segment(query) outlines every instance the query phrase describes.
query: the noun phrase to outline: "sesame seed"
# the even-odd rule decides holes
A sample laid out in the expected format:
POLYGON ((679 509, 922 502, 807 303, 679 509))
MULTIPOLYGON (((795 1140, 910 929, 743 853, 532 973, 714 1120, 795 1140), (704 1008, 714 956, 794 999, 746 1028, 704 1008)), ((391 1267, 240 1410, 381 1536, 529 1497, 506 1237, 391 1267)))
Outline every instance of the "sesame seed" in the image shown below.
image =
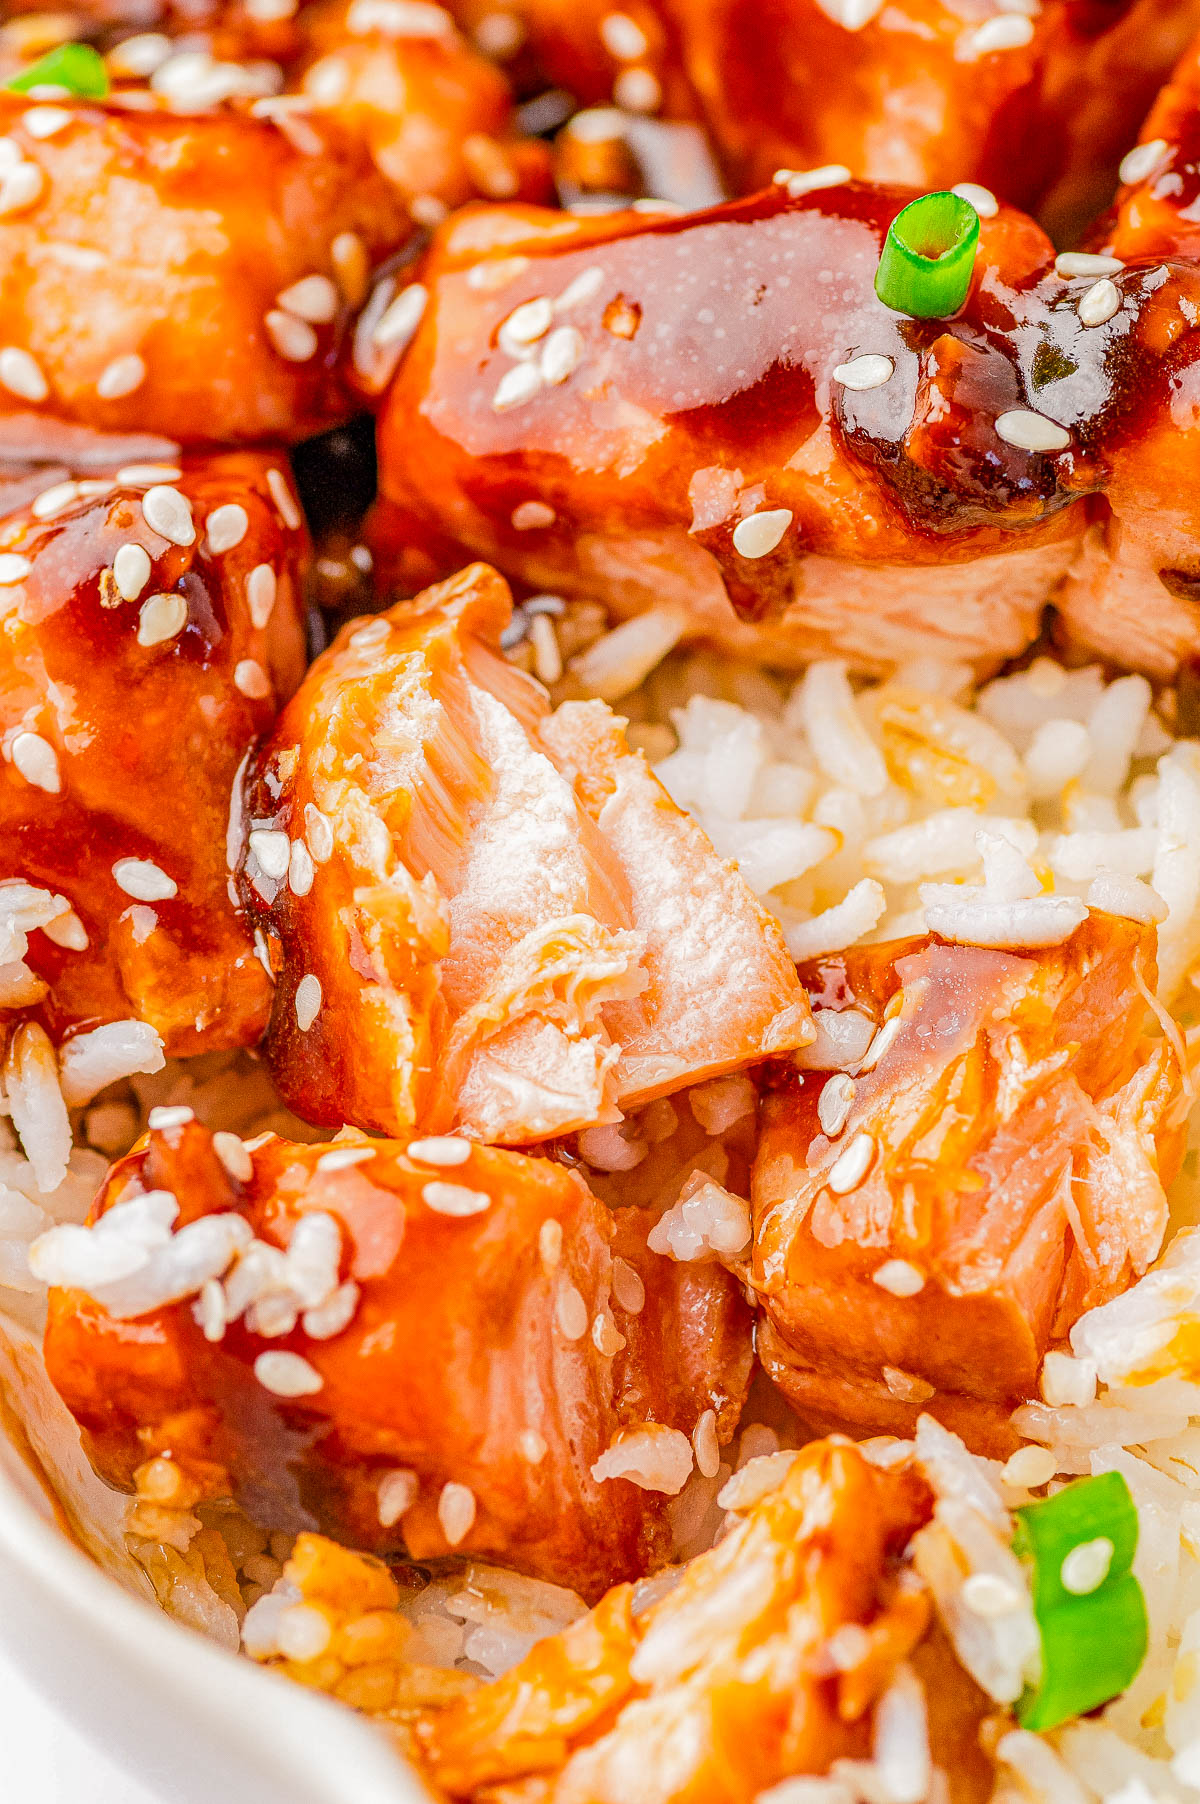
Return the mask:
POLYGON ((233 675, 234 687, 243 695, 249 699, 257 700, 267 698, 272 692, 271 682, 267 673, 257 661, 252 659, 243 659, 236 663, 233 675))
POLYGON ((555 1219, 551 1218, 542 1222, 538 1235, 538 1247, 539 1257, 547 1270, 554 1270, 560 1262, 563 1242, 563 1229, 561 1223, 555 1219))
POLYGON ((62 786, 57 756, 52 745, 38 733, 25 731, 16 735, 11 746, 12 764, 29 784, 51 794, 60 794, 62 786))
POLYGON ((185 598, 175 593, 159 593, 149 597, 142 605, 138 615, 137 644, 148 648, 175 638, 187 623, 188 610, 185 598))
POLYGON ((605 1310, 600 1310, 593 1320, 591 1338, 598 1352, 605 1358, 612 1358, 627 1345, 625 1337, 621 1335, 611 1315, 605 1310))
POLYGON ((149 487, 142 499, 142 512, 147 524, 169 542, 181 547, 188 547, 194 543, 196 535, 190 504, 181 492, 172 487, 158 484, 149 487))
POLYGON ((1097 281, 1084 295, 1078 305, 1078 316, 1082 325, 1089 327, 1101 325, 1113 317, 1120 307, 1121 296, 1113 282, 1105 277, 1097 281))
POLYGON ((227 1131, 218 1131, 213 1134, 213 1150, 227 1173, 237 1181, 244 1183, 252 1180, 254 1173, 252 1157, 238 1134, 227 1131))
POLYGON ((182 471, 178 465, 149 463, 125 465, 117 471, 115 480, 118 485, 127 486, 144 486, 161 483, 171 483, 180 479, 182 471))
POLYGON ((451 1481, 444 1485, 439 1498, 437 1509, 438 1520, 446 1540, 451 1547, 458 1546, 466 1537, 475 1521, 476 1511, 476 1499, 470 1487, 451 1481))
POLYGON ((553 307, 551 301, 545 297, 537 297, 518 306, 504 321, 500 329, 500 337, 502 342, 506 339, 512 344, 524 347, 534 343, 547 333, 553 321, 553 307))
POLYGON ((456 1167, 466 1162, 470 1158, 471 1146, 469 1142, 453 1136, 435 1136, 410 1142, 407 1151, 410 1158, 418 1162, 439 1167, 456 1167))
POLYGON ((541 1463, 549 1450, 544 1438, 534 1430, 522 1430, 518 1438, 518 1447, 522 1457, 530 1464, 537 1465, 541 1463))
POLYGON ((302 81, 303 93, 322 108, 339 106, 348 92, 351 80, 351 69, 345 58, 331 54, 320 59, 305 71, 302 81))
MULTIPOLYGON (((219 1279, 212 1278, 204 1280, 193 1308, 194 1318, 208 1343, 215 1344, 224 1338, 226 1328, 225 1303, 225 1292, 219 1279)), ((219 1136, 214 1135, 214 1147, 219 1136)))
POLYGON ((469 288, 479 291, 493 292, 514 280, 528 267, 529 259, 524 256, 515 256, 476 264, 466 272, 466 283, 469 288))
POLYGON ((263 1388, 281 1397, 290 1398, 314 1394, 323 1388, 323 1379, 309 1361, 292 1352, 272 1350, 260 1354, 255 1360, 253 1369, 256 1378, 263 1388))
POLYGON ((960 1595, 963 1605, 975 1615, 984 1618, 994 1618, 1008 1614, 1020 1608, 1025 1600, 1017 1587, 997 1575, 985 1571, 971 1574, 963 1583, 960 1595))
POLYGON ((556 386, 567 380, 579 366, 585 351, 585 341, 578 329, 572 326, 563 326, 551 332, 543 345, 540 360, 540 369, 543 380, 549 385, 556 386))
POLYGON ((310 803, 305 805, 304 814, 306 840, 311 854, 316 863, 326 863, 332 854, 334 847, 333 828, 329 818, 310 803))
POLYGON ((296 281, 276 295, 277 307, 311 324, 323 324, 334 320, 339 310, 340 298, 335 284, 325 275, 313 274, 296 281))
POLYGON ((783 182, 790 198, 797 199, 808 193, 844 183, 851 179, 851 171, 846 165, 831 164, 804 171, 777 171, 776 182, 781 177, 786 178, 783 182))
POLYGON ((166 34, 151 32, 138 34, 121 42, 110 51, 107 60, 113 74, 147 77, 167 59, 171 52, 171 43, 166 34))
POLYGON ((1020 1448, 1011 1456, 1002 1468, 1001 1475, 1004 1482, 1015 1487, 1034 1489, 1045 1485, 1057 1474, 1057 1458, 1047 1447, 1028 1445, 1020 1448))
POLYGON ((41 195, 44 185, 44 175, 39 165, 31 162, 23 162, 0 173, 0 216, 22 211, 32 205, 41 195))
POLYGON ((211 554, 220 555, 236 547, 244 537, 249 525, 247 512, 240 504, 230 503, 217 507, 207 518, 205 529, 207 548, 211 554))
POLYGON ((151 861, 131 857, 118 860, 112 866, 113 877, 118 887, 125 893, 142 902, 160 901, 172 898, 177 894, 177 884, 161 868, 151 861))
POLYGON ((1034 34, 1033 20, 1023 15, 1006 13, 992 17, 977 27, 961 34, 956 41, 954 53, 957 62, 974 62, 986 56, 1026 46, 1032 41, 1034 34))
POLYGON ((895 371, 892 358, 882 354, 865 354, 833 368, 833 379, 852 391, 866 391, 884 385, 895 371))
POLYGON ((558 1326, 565 1339, 576 1342, 588 1331, 588 1312, 582 1295, 573 1284, 566 1283, 559 1289, 555 1304, 555 1315, 558 1326))
POLYGON ((97 395, 103 399, 117 399, 133 393, 143 384, 146 374, 146 365, 141 356, 135 353, 129 353, 113 360, 105 367, 97 381, 97 395))
POLYGON ((755 513, 738 522, 733 531, 732 540, 735 551, 745 559, 757 559, 768 554, 778 546, 792 521, 794 513, 787 509, 772 509, 755 513))
POLYGON ((530 622, 529 635, 533 647, 535 673, 541 682, 547 685, 560 681, 563 671, 563 663, 560 649, 552 620, 544 613, 533 614, 530 622))
POLYGON ((1160 137, 1136 146, 1126 154, 1119 167, 1119 175, 1122 182, 1128 184, 1138 183, 1148 177, 1171 148, 1167 141, 1160 137))
POLYGON ((1058 254, 1055 260, 1055 273, 1064 278, 1110 276, 1123 270, 1125 265, 1121 259, 1109 256, 1080 252, 1067 252, 1058 254))
POLYGON ((71 910, 44 925, 42 931, 48 939, 67 950, 80 951, 88 950, 89 936, 83 923, 74 910, 71 910))
POLYGON ((383 1474, 377 1484, 378 1516, 381 1527, 391 1527, 402 1517, 416 1499, 419 1488, 419 1481, 416 1473, 404 1468, 398 1468, 383 1474))
POLYGON ((1098 1589, 1108 1575, 1115 1550, 1113 1542, 1107 1537, 1102 1536, 1075 1546, 1063 1559, 1060 1569, 1060 1579, 1064 1589, 1074 1595, 1088 1595, 1098 1589))
POLYGON ((901 1029, 900 1016, 894 1016, 879 1028, 869 1045, 858 1067, 859 1073, 865 1073, 875 1069, 892 1045, 901 1029))
POLYGON ((246 592, 251 621, 255 628, 261 629, 267 627, 276 601, 277 587, 275 572, 269 564, 259 564, 251 571, 247 579, 246 592))
POLYGON ((500 380, 492 400, 493 410, 503 412, 528 403, 542 388, 542 376, 537 366, 531 363, 522 363, 508 370, 500 380))
POLYGON ((875 1142, 869 1133, 859 1132, 850 1142, 829 1171, 826 1181, 831 1191, 838 1195, 846 1194, 855 1189, 866 1176, 875 1154, 875 1142))
POLYGON ((76 484, 77 491, 80 498, 89 498, 106 495, 112 492, 114 485, 112 478, 91 479, 79 479, 76 484))
POLYGON ((645 1286, 638 1272, 624 1259, 618 1257, 613 1259, 611 1280, 614 1299, 629 1314, 639 1314, 645 1303, 645 1286))
POLYGON ((296 989, 294 1006, 297 1023, 302 1032, 307 1032, 313 1024, 320 1010, 322 1003, 322 987, 318 978, 312 973, 305 975, 299 982, 296 989))
POLYGON ((46 105, 28 109, 21 117, 21 126, 34 138, 40 140, 48 139, 58 134, 71 122, 72 114, 64 108, 46 105))
POLYGON ((133 601, 140 597, 151 575, 152 565, 149 555, 141 545, 131 541, 121 546, 115 555, 112 567, 114 583, 122 600, 133 601))
POLYGON ((605 15, 600 21, 599 35, 604 48, 616 59, 622 61, 634 61, 646 55, 649 45, 645 33, 635 21, 626 14, 616 12, 605 15))
POLYGON ((152 1131, 169 1132, 190 1124, 195 1120, 194 1110, 185 1104, 176 1106, 158 1106, 151 1109, 147 1117, 147 1125, 152 1131))
POLYGON ((556 517, 555 510, 542 502, 532 500, 519 504, 511 513, 511 524, 516 531, 526 531, 547 527, 553 524, 556 517))
POLYGON ((356 232, 346 231, 335 236, 330 245, 330 257, 341 292, 348 305, 353 308, 361 306, 367 294, 370 275, 370 263, 365 244, 356 232))
POLYGON ((428 291, 421 283, 412 283, 401 290, 389 304, 372 331, 371 338, 374 345, 379 348, 390 347, 400 350, 411 341, 422 319, 428 300, 428 291))
POLYGON ((844 1128, 852 1107, 856 1088, 853 1078, 844 1073, 835 1073, 823 1085, 817 1103, 818 1118, 823 1131, 831 1139, 836 1138, 844 1128))
POLYGON ((72 481, 64 481, 44 491, 35 498, 31 505, 31 511, 35 518, 46 519, 54 517, 74 504, 80 497, 79 483, 72 481))
POLYGON ((321 1155, 317 1161, 316 1169, 322 1172, 335 1172, 369 1162, 376 1157, 376 1148, 369 1146, 350 1145, 335 1148, 321 1155))
POLYGON ((711 1407, 703 1411, 695 1426, 691 1437, 697 1468, 703 1477, 712 1478, 717 1475, 720 1463, 720 1449, 717 1432, 717 1414, 711 1407))
POLYGON ((250 831, 248 837, 248 849, 255 859, 262 874, 269 879, 281 881, 286 877, 290 859, 291 841, 286 833, 276 829, 255 828, 250 831))
POLYGON ((620 108, 639 114, 650 114, 658 109, 662 101, 662 90, 659 81, 649 69, 637 67, 624 70, 618 75, 613 85, 613 99, 620 108))
POLYGON ((13 585, 24 581, 31 572, 32 565, 29 559, 19 554, 11 553, 0 553, 0 587, 13 585))
POLYGON ((595 297, 603 287, 605 278, 603 268, 594 265, 585 269, 569 283, 567 287, 553 302, 555 313, 566 311, 595 297))
POLYGON ((278 468, 272 467, 266 471, 266 481, 270 495, 286 527, 292 530, 299 530, 303 523, 303 518, 289 485, 278 468))
POLYGON ((905 1260, 896 1259, 887 1261, 876 1269, 872 1276, 873 1282, 880 1288, 898 1297, 907 1298, 918 1294, 924 1288, 925 1278, 918 1268, 905 1260))
POLYGON ((45 376, 37 362, 27 351, 10 346, 0 349, 0 385, 18 397, 34 402, 45 400, 49 392, 45 376))
POLYGON ((1070 433, 1056 422, 1034 411, 1025 409, 1012 409, 995 418, 995 429, 998 437, 1014 447, 1032 452, 1053 452, 1065 449, 1070 443, 1070 433))
POLYGON ((999 204, 993 192, 985 186, 970 182, 955 184, 951 192, 971 205, 981 219, 989 219, 996 216, 999 210, 999 204))
POLYGON ((459 1185, 434 1181, 423 1185, 422 1197, 428 1207, 438 1214, 456 1218, 466 1218, 485 1212, 490 1206, 491 1198, 488 1193, 459 1185))
POLYGON ((318 349, 318 340, 315 330, 306 321, 279 309, 270 309, 264 316, 264 326, 276 352, 287 361, 299 363, 307 362, 314 357, 318 349))

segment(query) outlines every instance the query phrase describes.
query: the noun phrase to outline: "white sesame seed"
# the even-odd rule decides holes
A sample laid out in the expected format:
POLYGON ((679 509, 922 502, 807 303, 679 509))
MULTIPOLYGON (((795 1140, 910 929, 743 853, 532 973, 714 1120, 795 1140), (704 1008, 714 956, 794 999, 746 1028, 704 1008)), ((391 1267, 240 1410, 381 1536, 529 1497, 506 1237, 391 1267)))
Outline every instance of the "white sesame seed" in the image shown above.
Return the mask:
POLYGON ((144 77, 148 76, 171 55, 171 41, 165 34, 153 32, 138 34, 121 42, 108 55, 109 68, 113 73, 144 77))
POLYGON ((0 553, 0 587, 13 585, 24 581, 31 572, 32 565, 29 559, 19 554, 11 553, 0 553))
POLYGON ((293 894, 299 897, 306 896, 311 891, 315 875, 313 860, 302 838, 292 841, 288 871, 288 885, 293 894))
POLYGON ((289 485, 280 470, 274 466, 266 471, 266 481, 270 495, 286 527, 292 530, 299 530, 303 523, 303 518, 289 485))
POLYGON ((579 1340, 588 1330, 588 1315, 586 1305, 580 1292, 573 1284, 565 1283, 558 1289, 555 1305, 555 1315, 558 1326, 564 1338, 571 1341, 579 1340))
POLYGON ((599 266, 592 265, 585 269, 569 283, 567 287, 553 302, 555 313, 563 312, 594 298, 602 289, 605 279, 604 270, 599 266))
POLYGON ((539 1465, 548 1453, 548 1447, 544 1438, 536 1431, 527 1429, 522 1431, 518 1437, 518 1447, 522 1457, 531 1465, 539 1465))
POLYGON ((251 1181, 254 1174, 252 1157, 242 1140, 237 1134, 227 1131, 218 1131, 213 1134, 213 1150, 225 1170, 237 1181, 244 1183, 251 1181))
POLYGON ((894 372, 894 364, 891 358, 882 354, 865 354, 833 368, 833 379, 852 391, 866 391, 881 386, 889 380, 894 372))
POLYGON ((540 368, 543 379, 548 385, 556 386, 567 380, 579 366, 585 350, 585 342, 581 333, 574 326, 561 326, 551 332, 543 344, 540 359, 540 368))
POLYGON ((143 384, 146 374, 146 365, 141 356, 135 353, 128 353, 113 360, 104 368, 97 382, 97 395, 103 399, 117 399, 133 393, 143 384))
POLYGON ((534 363, 521 363, 505 372, 496 389, 492 402, 493 410, 503 412, 527 403, 539 392, 542 386, 542 378, 539 368, 534 363))
POLYGON ((296 281, 276 295, 277 306, 284 311, 312 324, 328 323, 335 319, 340 307, 340 299, 336 286, 328 277, 320 274, 312 274, 296 281))
POLYGON ((49 391, 45 376, 37 362, 27 351, 6 345, 0 352, 0 384, 12 394, 32 402, 39 402, 47 398, 49 391))
POLYGON ((984 186, 970 182, 964 182, 955 185, 951 191, 972 206, 981 219, 996 217, 999 209, 999 204, 993 192, 984 186))
POLYGON ((720 1466, 720 1448, 717 1433, 717 1414, 711 1407, 703 1411, 695 1426, 691 1437, 697 1468, 703 1477, 712 1478, 716 1476, 720 1466))
POLYGON ((334 1148, 318 1157, 316 1169, 323 1172, 335 1172, 369 1162, 376 1157, 376 1148, 369 1146, 349 1145, 334 1148))
POLYGON ((655 112, 662 103, 662 90, 659 81, 649 69, 639 67, 623 70, 613 83, 613 99, 620 108, 639 114, 649 114, 655 112))
POLYGON ((1055 273, 1064 278, 1111 276, 1125 268, 1124 262, 1119 258, 1083 252, 1065 252, 1058 255, 1055 260, 1055 273))
POLYGON ((554 1270, 560 1262, 564 1237, 562 1225, 558 1220, 550 1218, 543 1221, 538 1231, 538 1245, 539 1257, 547 1270, 554 1270))
POLYGON ((152 1131, 169 1132, 190 1124, 195 1120, 194 1110, 185 1104, 176 1106, 158 1106, 151 1109, 147 1117, 147 1125, 152 1131))
POLYGON ((333 828, 329 818, 309 802, 304 809, 305 834, 310 853, 317 864, 326 863, 332 855, 334 847, 333 828))
POLYGON ((631 62, 645 56, 649 48, 648 41, 644 32, 634 19, 620 12, 614 12, 604 16, 599 23, 599 35, 604 48, 617 60, 631 62))
POLYGON ((320 1010, 322 1003, 322 989, 319 979, 312 973, 305 975, 298 984, 295 995, 295 1013, 298 1026, 302 1032, 307 1032, 313 1024, 320 1010))
POLYGON ((398 1468, 383 1474, 377 1484, 378 1516, 381 1527, 391 1527, 402 1517, 416 1499, 419 1488, 419 1481, 415 1472, 404 1468, 398 1468))
POLYGON ((270 678, 260 663, 252 659, 243 659, 236 663, 233 675, 234 687, 243 695, 249 699, 258 700, 268 697, 272 691, 270 678))
POLYGON ((818 1118, 823 1131, 831 1139, 836 1138, 844 1128, 852 1107, 856 1087, 853 1078, 845 1073, 834 1073, 823 1085, 817 1103, 818 1118))
POLYGON ((470 1487, 451 1481, 444 1485, 439 1498, 437 1509, 438 1520, 447 1543, 452 1547, 460 1545, 470 1531, 476 1517, 476 1499, 470 1487))
POLYGON ((80 497, 79 483, 72 481, 64 481, 44 491, 35 498, 31 505, 31 511, 35 518, 46 519, 54 517, 74 504, 80 497))
POLYGON ((154 902, 173 898, 177 893, 177 883, 152 861, 129 857, 118 860, 111 866, 114 879, 121 891, 142 902, 154 902))
POLYGON ((1060 1579, 1064 1589, 1074 1595, 1087 1595, 1098 1589, 1108 1575, 1115 1550, 1113 1542, 1107 1537, 1102 1536, 1075 1546, 1063 1559, 1060 1570, 1060 1579))
POLYGON ((887 1053, 901 1029, 900 1016, 895 1016, 880 1027, 874 1036, 860 1062, 858 1069, 859 1073, 867 1073, 874 1069, 887 1053))
POLYGON ((554 509, 541 502, 532 500, 519 504, 511 513, 511 524, 516 531, 526 531, 547 527, 553 524, 556 517, 554 509))
POLYGON ((370 262, 363 240, 353 230, 336 234, 330 245, 330 256, 342 295, 351 307, 359 307, 365 298, 369 282, 370 262))
POLYGON ((885 1262, 872 1273, 872 1280, 880 1288, 898 1297, 907 1298, 918 1294, 924 1287, 926 1279, 918 1268, 907 1261, 895 1259, 885 1262))
POLYGON ((83 922, 73 909, 44 925, 42 931, 52 942, 68 950, 77 951, 87 950, 89 945, 89 937, 83 922))
POLYGON ((291 841, 286 833, 277 829, 255 828, 248 833, 248 850, 255 860, 262 874, 269 879, 281 881, 286 877, 290 861, 291 841))
POLYGON ((427 305, 428 291, 421 283, 412 283, 401 290, 389 304, 372 331, 372 343, 379 348, 389 347, 400 349, 409 343, 417 330, 427 305))
POLYGON ((188 608, 185 598, 175 593, 158 593, 149 597, 140 607, 137 632, 137 644, 148 648, 175 638, 188 622, 188 608))
POLYGON ((1032 41, 1034 34, 1033 20, 1022 14, 1004 13, 986 20, 980 25, 961 34, 956 41, 954 53, 956 61, 973 62, 986 56, 1026 46, 1032 41))
POLYGON ((21 117, 21 124, 25 131, 38 140, 48 139, 58 134, 71 122, 72 114, 62 107, 45 105, 28 109, 21 117))
POLYGON ((1136 146, 1126 154, 1119 167, 1119 177, 1124 184, 1139 183, 1151 174, 1171 147, 1165 139, 1157 138, 1136 146))
POLYGON ((964 1607, 977 1616, 984 1618, 994 1618, 1009 1614, 1021 1607, 1025 1600, 1017 1587, 997 1575, 985 1571, 971 1574, 963 1583, 960 1595, 964 1607))
POLYGON ((410 1158, 420 1163, 441 1167, 456 1167, 466 1162, 470 1158, 471 1146, 469 1142, 453 1136, 435 1136, 410 1142, 407 1151, 410 1158))
POLYGON ((797 199, 808 193, 844 183, 851 179, 851 171, 846 165, 831 164, 804 171, 781 171, 777 174, 786 178, 781 185, 785 185, 790 198, 797 199))
POLYGON ((738 522, 733 531, 732 540, 735 551, 746 559, 758 559, 768 554, 778 546, 792 521, 794 513, 787 509, 770 509, 755 513, 738 522))
POLYGON ((62 787, 57 755, 52 745, 38 733, 25 731, 16 735, 11 746, 12 764, 29 784, 51 794, 59 794, 62 787))
POLYGON ((247 579, 246 592, 252 624, 259 629, 265 628, 269 622, 276 600, 277 582, 274 570, 270 565, 260 564, 251 571, 247 579))
POLYGON ((138 599, 150 578, 152 565, 149 555, 140 544, 130 541, 119 547, 114 557, 112 568, 115 586, 123 600, 130 601, 138 599))
POLYGON ((317 352, 319 342, 314 328, 304 320, 279 309, 270 309, 264 316, 264 327, 277 353, 287 361, 301 363, 311 360, 317 352))
POLYGON ((552 620, 545 613, 536 613, 530 619, 529 636, 533 647, 535 674, 542 683, 549 685, 559 681, 563 672, 563 664, 561 652, 552 620))
POLYGON ((221 555, 236 547, 242 540, 248 528, 248 516, 244 507, 235 502, 218 506, 207 518, 205 530, 208 551, 215 555, 221 555))
POLYGON ((22 211, 32 205, 41 195, 44 185, 44 177, 40 166, 32 162, 23 162, 0 173, 0 216, 22 211))
POLYGON ((1070 433, 1056 422, 1034 411, 1025 409, 1012 409, 998 416, 995 421, 995 429, 998 437, 1017 448, 1033 452, 1053 452, 1062 450, 1070 444, 1070 433))
POLYGON ((117 471, 115 480, 118 485, 127 486, 145 486, 160 483, 171 483, 178 480, 182 474, 181 468, 177 465, 162 463, 145 463, 124 466, 117 471))
POLYGON ((114 487, 114 481, 110 478, 79 479, 76 484, 77 491, 81 498, 90 498, 110 494, 114 487))
POLYGON ((148 488, 142 499, 142 512, 147 524, 169 542, 181 547, 193 545, 196 536, 190 503, 180 491, 170 486, 156 484, 148 488))
POLYGON ((1109 278, 1101 278, 1084 295, 1078 305, 1078 316, 1082 325, 1092 327, 1106 323, 1119 310, 1121 297, 1114 283, 1109 278))
POLYGON ((838 1195, 846 1194, 855 1189, 867 1174, 875 1154, 875 1142, 869 1133, 861 1132, 856 1134, 834 1164, 827 1175, 826 1182, 831 1191, 838 1195))
POLYGON ((459 1185, 434 1181, 424 1185, 422 1191, 423 1200, 435 1213, 456 1218, 466 1218, 485 1212, 490 1206, 491 1198, 488 1193, 459 1185))
POLYGON ((1002 1468, 1001 1477, 1007 1484, 1025 1489, 1035 1489, 1047 1484, 1057 1473, 1057 1461, 1055 1455, 1045 1446, 1027 1445, 1018 1449, 1008 1460, 1002 1468))
POLYGON ((521 304, 508 315, 500 329, 499 337, 521 347, 535 343, 547 333, 553 321, 553 305, 547 297, 537 297, 521 304))
POLYGON ((292 1352, 273 1350, 259 1354, 254 1363, 254 1375, 263 1388, 281 1397, 298 1397, 314 1394, 323 1388, 323 1379, 309 1361, 292 1352))

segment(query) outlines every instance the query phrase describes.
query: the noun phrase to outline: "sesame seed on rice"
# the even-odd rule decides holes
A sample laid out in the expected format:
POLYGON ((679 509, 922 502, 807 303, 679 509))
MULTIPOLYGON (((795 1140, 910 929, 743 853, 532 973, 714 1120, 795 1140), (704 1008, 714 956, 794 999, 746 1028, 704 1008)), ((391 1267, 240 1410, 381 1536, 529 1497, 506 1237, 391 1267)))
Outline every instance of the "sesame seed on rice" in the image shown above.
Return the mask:
POLYGON ((378 1516, 381 1527, 390 1527, 400 1520, 416 1499, 419 1488, 419 1480, 416 1473, 406 1468, 396 1468, 383 1474, 377 1484, 378 1516))
POLYGON ((551 386, 558 386, 567 380, 581 364, 586 348, 582 333, 572 326, 561 326, 550 332, 543 342, 539 362, 540 373, 544 382, 551 386))
POLYGON ((998 437, 1016 448, 1032 452, 1051 453, 1065 449, 1070 443, 1070 432, 1056 422, 1037 412, 1020 408, 1007 411, 996 417, 995 428, 998 437))
POLYGON ((835 367, 832 373, 833 379, 852 391, 868 391, 883 385, 889 380, 894 372, 894 361, 884 354, 869 353, 860 355, 835 367))

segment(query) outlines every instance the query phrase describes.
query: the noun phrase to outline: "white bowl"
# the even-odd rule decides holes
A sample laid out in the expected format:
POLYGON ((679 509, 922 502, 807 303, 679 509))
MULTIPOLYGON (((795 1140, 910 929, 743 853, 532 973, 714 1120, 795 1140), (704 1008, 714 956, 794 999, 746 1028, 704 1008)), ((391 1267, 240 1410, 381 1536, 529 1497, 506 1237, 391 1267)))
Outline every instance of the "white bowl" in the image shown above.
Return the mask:
POLYGON ((83 1551, 73 1535, 82 1488, 87 1485, 95 1513, 83 1536, 100 1559, 117 1544, 118 1502, 79 1466, 71 1471, 71 1446, 33 1367, 37 1343, 9 1321, 0 1321, 0 1637, 18 1667, 85 1733, 167 1804, 431 1804, 427 1791, 381 1736, 346 1709, 215 1646, 203 1636, 170 1620, 153 1602, 134 1595, 83 1551))

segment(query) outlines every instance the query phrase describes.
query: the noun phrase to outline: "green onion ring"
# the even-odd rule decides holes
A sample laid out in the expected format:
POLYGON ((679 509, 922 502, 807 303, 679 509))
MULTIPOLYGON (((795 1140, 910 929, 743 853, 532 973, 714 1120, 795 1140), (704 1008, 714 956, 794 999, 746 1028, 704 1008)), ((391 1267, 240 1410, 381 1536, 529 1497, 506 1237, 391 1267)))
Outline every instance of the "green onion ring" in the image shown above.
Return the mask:
POLYGON ((42 87, 62 88, 77 98, 102 99, 109 93, 109 80, 104 60, 91 45, 73 42, 58 46, 6 83, 9 89, 23 92, 42 87))
POLYGON ((979 235, 979 215, 969 203, 950 191, 927 194, 906 206, 890 223, 875 277, 875 293, 883 303, 894 310, 918 318, 949 317, 962 306, 970 286, 979 235))

